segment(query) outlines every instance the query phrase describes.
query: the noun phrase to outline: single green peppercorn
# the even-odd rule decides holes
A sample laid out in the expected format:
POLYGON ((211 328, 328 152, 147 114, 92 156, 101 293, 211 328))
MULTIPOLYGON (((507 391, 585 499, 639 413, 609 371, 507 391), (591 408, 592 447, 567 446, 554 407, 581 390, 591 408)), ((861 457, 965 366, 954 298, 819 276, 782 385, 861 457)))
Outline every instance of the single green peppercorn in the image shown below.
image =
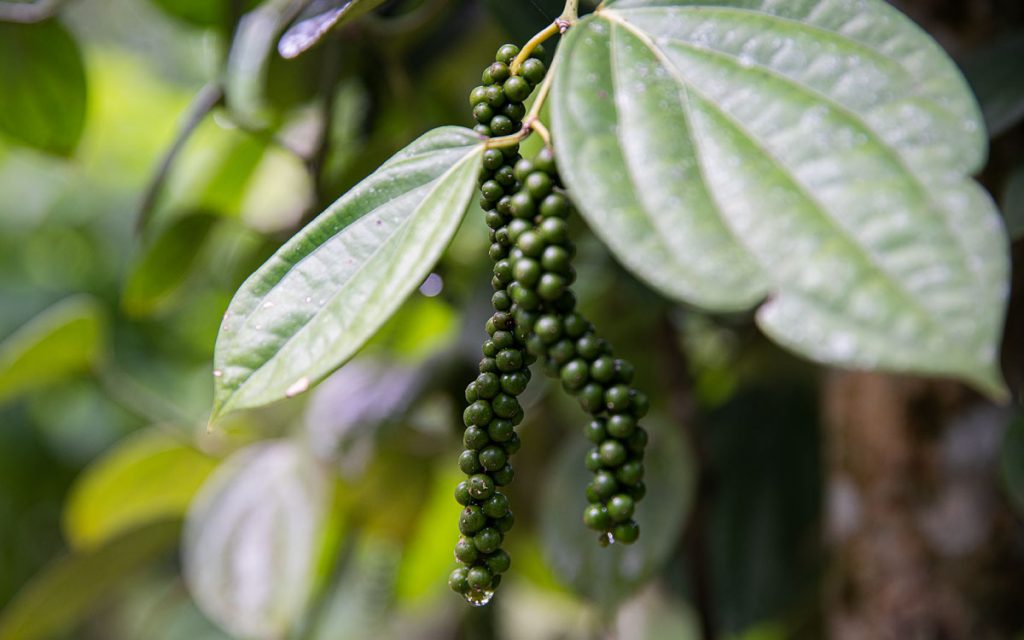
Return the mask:
MULTIPOLYGON (((473 109, 473 115, 479 124, 488 125, 495 114, 493 107, 485 102, 479 102, 473 109)), ((502 164, 499 164, 492 166, 489 163, 485 162, 484 167, 488 169, 495 169, 502 164)), ((500 150, 497 155, 501 155, 500 150)))
POLYGON ((463 444, 467 449, 478 450, 487 445, 490 441, 486 431, 480 427, 472 426, 465 429, 463 433, 463 444))
POLYGON ((564 322, 565 330, 568 337, 574 340, 578 339, 591 329, 589 322, 578 313, 571 313, 565 317, 564 322))
POLYGON ((579 338, 576 343, 576 349, 580 356, 590 361, 595 359, 602 353, 602 340, 591 333, 588 333, 579 338))
POLYGON ((552 192, 553 184, 550 177, 546 174, 541 172, 533 172, 527 176, 524 182, 524 187, 531 197, 536 200, 540 200, 544 198, 552 192))
POLYGON ((607 510, 612 519, 617 522, 622 522, 631 518, 634 512, 634 501, 629 495, 619 494, 612 497, 607 504, 607 510))
POLYGON ((563 195, 559 193, 551 193, 544 198, 540 205, 539 211, 541 216, 550 219, 563 219, 567 217, 569 213, 569 204, 567 198, 563 195))
POLYGON ((562 246, 552 245, 546 247, 542 253, 540 263, 544 270, 557 273, 566 273, 570 268, 570 258, 568 253, 562 246))
POLYGON ((603 419, 598 418, 591 421, 585 426, 585 434, 588 440, 596 444, 599 444, 607 438, 607 433, 605 423, 603 419))
POLYGON ((527 112, 525 106, 519 102, 509 102, 501 108, 502 113, 514 121, 514 122, 521 123, 527 112))
POLYGON ((501 393, 492 400, 492 407, 494 414, 500 418, 512 418, 517 412, 519 408, 519 403, 514 397, 504 393, 501 393))
POLYGON ((547 301, 552 301, 558 299, 565 290, 567 283, 565 279, 553 273, 544 273, 541 277, 537 285, 537 292, 538 296, 547 301))
POLYGON ((629 438, 627 442, 630 450, 635 453, 642 453, 648 442, 648 433, 641 427, 637 427, 633 433, 629 438))
POLYGON ((519 370, 523 365, 523 360, 522 353, 515 349, 504 349, 499 352, 495 358, 498 369, 503 372, 509 372, 519 370))
POLYGON ((483 590, 489 588, 492 582, 492 575, 487 568, 479 566, 474 566, 468 570, 466 580, 470 589, 483 590))
POLYGON ((629 521, 616 524, 612 531, 615 541, 625 544, 632 544, 639 538, 639 528, 635 521, 629 520, 629 521))
POLYGON ((498 169, 494 174, 494 179, 504 187, 511 188, 515 186, 516 180, 512 172, 512 169, 506 165, 498 169))
POLYGON ((624 463, 616 472, 616 478, 621 482, 627 485, 635 485, 642 480, 644 473, 644 467, 643 463, 637 460, 631 460, 624 463))
POLYGON ((486 92, 486 87, 478 86, 473 89, 470 94, 470 103, 471 107, 475 107, 478 104, 486 101, 487 97, 486 92))
POLYGON ((491 406, 487 401, 479 400, 469 406, 465 411, 465 415, 467 426, 486 426, 494 416, 491 406))
POLYGON ((623 414, 614 414, 608 418, 607 425, 607 430, 610 435, 616 438, 624 439, 628 438, 632 434, 636 427, 636 420, 631 415, 623 414))
POLYGON ((469 492, 472 497, 477 500, 484 500, 490 497, 494 493, 496 481, 490 476, 485 473, 478 473, 469 477, 468 482, 469 492))
POLYGON ((511 119, 504 115, 495 115, 490 121, 489 125, 494 135, 500 136, 509 135, 516 131, 516 127, 511 119))
POLYGON ((492 497, 485 501, 481 508, 484 514, 488 517, 494 519, 501 519, 509 513, 509 499, 503 494, 497 491, 492 497))
POLYGON ((522 103, 528 97, 531 89, 528 82, 521 77, 517 76, 513 76, 504 81, 503 88, 506 96, 510 101, 522 103))
POLYGON ((524 219, 532 218, 536 211, 534 202, 527 193, 519 192, 512 195, 510 203, 510 210, 512 215, 517 218, 524 219))
POLYGON ((511 559, 508 553, 501 549, 497 549, 490 556, 486 558, 485 562, 489 570, 494 574, 501 574, 507 572, 511 564, 511 559))
MULTIPOLYGON (((607 499, 616 493, 619 488, 618 484, 613 474, 606 470, 596 472, 591 484, 596 495, 603 499, 607 499)), ((600 450, 604 451, 603 444, 600 450)))
POLYGON ((469 493, 467 481, 462 481, 456 486, 455 493, 456 501, 461 505, 465 506, 471 504, 472 498, 469 493))
POLYGON ((503 44, 498 50, 495 57, 496 61, 510 65, 520 51, 518 46, 511 44, 503 44))
POLYGON ((513 424, 508 420, 498 419, 493 421, 488 425, 487 432, 490 439, 496 442, 502 443, 510 439, 514 432, 513 424))
POLYGON ((486 526, 487 519, 480 508, 475 505, 468 505, 462 511, 460 515, 459 528, 460 532, 465 535, 472 535, 486 526))
POLYGON ((544 345, 556 343, 562 337, 562 323, 558 317, 552 314, 548 314, 540 317, 534 326, 534 331, 544 345))
POLYGON ((616 369, 616 375, 619 382, 626 384, 630 384, 633 379, 635 371, 633 365, 627 361, 622 359, 618 359, 615 361, 616 369))
MULTIPOLYGON (((495 471, 504 467, 507 461, 507 455, 502 447, 495 445, 490 445, 481 450, 478 456, 478 463, 484 469, 488 471, 495 471)), ((471 472, 465 472, 468 474, 471 472)))
POLYGON ((460 454, 458 462, 460 470, 467 475, 472 475, 481 472, 483 468, 479 460, 476 452, 472 450, 465 450, 460 454))
MULTIPOLYGON (((622 464, 626 461, 627 455, 626 449, 621 443, 616 440, 607 440, 600 445, 600 456, 602 465, 609 467, 616 467, 622 464)), ((471 494, 473 493, 471 483, 471 494)))
POLYGON ((513 527, 514 523, 514 515, 510 512, 504 517, 496 520, 494 524, 497 529, 503 533, 507 533, 513 527))
POLYGON ((559 366, 563 365, 572 359, 576 354, 575 347, 571 341, 564 339, 554 344, 549 350, 549 356, 555 364, 559 366))
POLYGON ((516 282, 525 287, 532 288, 538 283, 543 272, 539 263, 535 260, 528 258, 524 258, 516 261, 514 268, 514 273, 516 282))
MULTIPOLYGON (((511 483, 514 477, 514 470, 510 465, 506 464, 504 467, 492 473, 493 481, 496 486, 506 486, 511 483)), ((514 441, 514 439, 510 439, 508 443, 505 443, 506 451, 510 454, 515 453, 507 450, 508 444, 514 441)))
POLYGON ((530 378, 528 370, 524 370, 503 374, 500 379, 500 383, 503 391, 514 396, 521 394, 525 390, 530 378))
POLYGON ((490 553, 494 551, 501 545, 502 539, 502 534, 495 528, 491 527, 487 527, 478 532, 473 538, 473 542, 477 550, 483 553, 490 553))
POLYGON ((603 408, 604 396, 604 389, 599 383, 589 383, 579 393, 577 398, 583 410, 589 413, 597 413, 603 408))
POLYGON ((468 582, 468 569, 464 567, 459 567, 451 572, 448 583, 450 588, 457 593, 462 594, 466 594, 470 588, 468 582))
POLYGON ((545 65, 541 60, 534 58, 529 58, 521 65, 520 74, 532 85, 536 85, 543 81, 546 71, 545 65))
POLYGON ((574 391, 581 389, 588 382, 588 367, 586 362, 580 359, 575 359, 563 366, 560 373, 560 379, 567 390, 574 391))
POLYGON ((486 103, 490 105, 491 107, 496 108, 500 107, 505 104, 506 98, 502 89, 499 87, 491 85, 484 89, 486 103))
POLYGON ((480 554, 472 539, 462 535, 457 542, 454 549, 454 555, 458 561, 468 564, 472 564, 476 562, 480 554))
POLYGON ((612 524, 612 520, 605 506, 601 504, 589 504, 584 511, 583 522, 589 528, 600 531, 605 530, 612 524))
POLYGON ((599 447, 595 447, 588 450, 585 459, 585 465, 588 470, 596 472, 602 468, 602 464, 599 447))
POLYGON ((510 76, 509 66, 505 63, 496 61, 496 62, 490 65, 485 72, 490 78, 489 83, 503 84, 510 76))
POLYGON ((503 188, 497 181, 489 180, 482 185, 481 186, 480 192, 486 200, 490 202, 496 202, 505 193, 503 188))

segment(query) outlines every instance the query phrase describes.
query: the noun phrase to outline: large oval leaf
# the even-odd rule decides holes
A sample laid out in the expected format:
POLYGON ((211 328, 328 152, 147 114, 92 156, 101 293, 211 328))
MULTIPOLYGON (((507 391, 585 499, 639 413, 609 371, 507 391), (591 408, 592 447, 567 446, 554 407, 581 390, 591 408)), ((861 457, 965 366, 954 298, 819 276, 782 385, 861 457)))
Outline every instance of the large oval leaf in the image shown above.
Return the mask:
POLYGON ((216 395, 214 416, 231 409, 256 406, 300 393, 348 360, 395 311, 404 299, 422 283, 454 234, 467 209, 474 190, 483 147, 478 136, 465 128, 443 127, 427 133, 384 164, 289 241, 240 288, 227 311, 216 346, 216 395))
POLYGON ((329 497, 328 474, 305 452, 292 442, 279 441, 253 445, 235 454, 211 476, 198 495, 187 517, 183 553, 185 578, 192 595, 202 610, 224 628, 237 637, 266 639, 287 637, 287 632, 299 621, 309 602, 325 510, 329 497))
POLYGON ((823 363, 961 376, 994 396, 1005 393, 995 362, 1007 287, 1007 243, 991 199, 966 175, 980 168, 987 149, 979 110, 961 75, 934 41, 881 0, 847 3, 824 0, 784 3, 761 0, 617 0, 579 22, 561 46, 552 96, 553 125, 560 165, 585 217, 627 266, 667 295, 712 309, 740 309, 768 294, 756 317, 763 330, 781 344, 823 363))
POLYGON ((70 33, 58 22, 52 20, 38 24, 14 24, 0 22, 0 60, 7 61, 0 68, 0 131, 16 141, 50 153, 68 155, 74 151, 84 128, 86 109, 86 81, 84 64, 79 48, 70 33))

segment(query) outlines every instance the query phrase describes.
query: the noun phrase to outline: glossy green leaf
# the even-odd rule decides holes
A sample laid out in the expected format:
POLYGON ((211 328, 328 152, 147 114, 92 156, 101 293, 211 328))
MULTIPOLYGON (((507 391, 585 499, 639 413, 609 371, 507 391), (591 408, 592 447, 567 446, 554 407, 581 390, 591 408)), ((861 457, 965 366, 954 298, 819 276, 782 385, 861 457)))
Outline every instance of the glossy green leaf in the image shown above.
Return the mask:
POLYGON ((283 35, 278 44, 278 52, 285 58, 294 58, 315 45, 334 29, 366 13, 383 4, 385 0, 314 0, 298 19, 283 35))
POLYGON ((680 427, 649 419, 651 442, 645 458, 647 496, 638 504, 635 517, 641 528, 640 540, 631 545, 614 545, 603 549, 598 543, 598 534, 582 525, 582 514, 586 503, 584 492, 593 475, 582 464, 590 444, 576 437, 555 459, 541 499, 540 530, 543 553, 555 576, 575 591, 602 606, 608 607, 626 598, 663 566, 678 541, 691 507, 694 484, 694 468, 691 451, 681 434, 680 427))
POLYGON ((75 481, 66 504, 64 514, 64 530, 70 544, 80 549, 95 548, 127 530, 149 522, 173 517, 182 518, 195 494, 216 465, 216 460, 173 438, 164 431, 156 428, 140 432, 124 440, 98 460, 92 463, 75 481))
POLYGON ((1001 202, 1008 234, 1013 240, 1017 240, 1024 236, 1024 165, 1019 165, 1010 175, 1005 186, 1001 202))
POLYGON ((0 613, 0 640, 42 640, 55 637, 72 627, 105 603, 147 564, 175 547, 179 538, 181 526, 180 519, 157 522, 124 534, 93 550, 79 552, 53 561, 34 577, 0 613))
POLYGON ((66 299, 45 310, 0 343, 0 402, 10 398, 45 386, 86 369, 95 362, 103 349, 105 320, 103 310, 93 298, 83 295, 66 299))
POLYGON ((551 100, 554 138, 564 176, 589 224, 629 268, 669 297, 717 310, 744 309, 767 296, 756 317, 761 328, 778 343, 818 361, 837 365, 958 376, 996 397, 1006 395, 995 361, 1007 289, 1007 246, 995 208, 983 190, 967 176, 983 165, 987 141, 976 103, 957 69, 932 39, 881 0, 845 4, 816 0, 782 3, 759 0, 617 0, 584 19, 568 33, 560 49, 551 100))
POLYGON ((208 235, 217 219, 211 214, 198 213, 181 217, 160 233, 136 260, 125 282, 121 303, 126 313, 133 316, 144 316, 164 309, 191 274, 191 270, 208 235))
POLYGON ((0 22, 0 60, 6 61, 0 67, 0 132, 17 142, 54 154, 69 155, 74 151, 84 128, 86 105, 86 77, 81 53, 71 34, 58 22, 51 20, 36 24, 16 24, 0 22))
POLYGON ((974 91, 981 107, 990 136, 994 138, 1024 119, 1024 76, 1021 72, 1021 62, 1024 58, 1024 31, 1017 31, 983 46, 969 55, 963 62, 964 72, 974 91))
POLYGON ((453 236, 466 211, 475 188, 483 146, 473 131, 447 126, 429 132, 396 155, 297 234, 243 284, 230 305, 219 334, 215 354, 216 395, 214 417, 229 410, 252 407, 301 393, 349 359, 397 309, 404 299, 421 284, 453 236))
POLYGON ((233 635, 246 638, 271 639, 286 637, 299 621, 309 603, 325 510, 330 497, 327 471, 294 442, 278 441, 255 444, 234 454, 207 480, 186 518, 183 555, 185 580, 194 599, 206 614, 233 635))

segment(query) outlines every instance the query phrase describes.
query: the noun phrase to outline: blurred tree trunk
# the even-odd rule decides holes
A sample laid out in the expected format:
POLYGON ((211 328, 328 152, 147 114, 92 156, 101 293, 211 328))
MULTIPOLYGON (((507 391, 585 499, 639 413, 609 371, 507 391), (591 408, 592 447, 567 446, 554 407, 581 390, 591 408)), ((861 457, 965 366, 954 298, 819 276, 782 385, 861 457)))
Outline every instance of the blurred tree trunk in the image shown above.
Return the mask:
POLYGON ((1020 599, 1024 591, 1024 559, 1019 526, 1000 489, 998 474, 998 449, 1010 412, 985 403, 959 385, 880 374, 834 372, 826 383, 824 407, 827 427, 828 529, 833 560, 826 588, 827 635, 834 640, 982 640, 1010 638, 1024 621, 1020 599))

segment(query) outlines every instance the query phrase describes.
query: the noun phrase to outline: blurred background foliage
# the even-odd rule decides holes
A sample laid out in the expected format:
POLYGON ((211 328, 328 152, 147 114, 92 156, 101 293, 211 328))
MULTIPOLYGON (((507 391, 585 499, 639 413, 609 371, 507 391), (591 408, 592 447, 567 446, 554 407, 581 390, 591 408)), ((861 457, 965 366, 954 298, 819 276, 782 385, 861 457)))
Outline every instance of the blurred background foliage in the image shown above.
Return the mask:
MULTIPOLYGON (((304 398, 231 417, 209 431, 213 340, 232 293, 291 233, 410 140, 431 127, 468 121, 466 96, 499 42, 523 42, 561 12, 561 0, 393 0, 340 27, 293 60, 278 55, 279 41, 292 25, 346 4, 284 0, 77 0, 0 6, 0 373, 0 640, 48 638, 193 640, 227 638, 593 638, 616 629, 622 638, 687 639, 716 628, 722 637, 764 640, 821 636, 819 591, 826 568, 819 370, 779 351, 758 335, 748 315, 712 317, 668 305, 625 273, 577 220, 581 306, 636 367, 660 414, 654 421, 647 497, 638 516, 646 533, 635 547, 601 550, 576 520, 582 500, 582 415, 538 378, 524 399, 527 413, 512 500, 518 523, 510 539, 514 569, 493 606, 474 611, 446 590, 459 506, 454 502, 463 385, 473 373, 488 307, 486 236, 480 215, 470 215, 435 273, 358 357, 304 398)), ((1019 67, 1023 31, 965 57, 994 135, 1013 130, 1024 114, 1024 83, 1019 67)), ((1001 457, 1005 490, 1024 509, 1024 426, 1009 429, 1001 457)), ((1014 233, 1024 229, 1024 164, 992 179, 1014 233)))

